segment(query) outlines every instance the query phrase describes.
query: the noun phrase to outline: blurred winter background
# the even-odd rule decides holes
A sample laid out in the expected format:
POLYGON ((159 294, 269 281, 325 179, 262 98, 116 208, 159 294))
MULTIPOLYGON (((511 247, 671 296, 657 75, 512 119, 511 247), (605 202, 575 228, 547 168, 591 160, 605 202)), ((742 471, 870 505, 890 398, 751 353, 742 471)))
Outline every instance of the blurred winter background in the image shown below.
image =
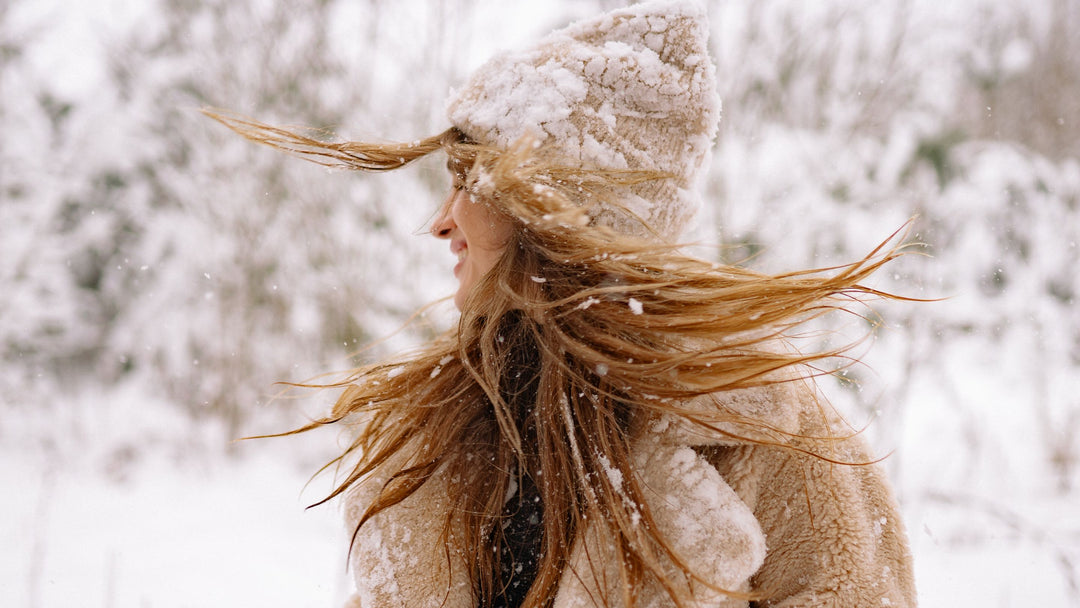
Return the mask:
MULTIPOLYGON (((229 108, 270 121, 333 128, 345 137, 408 140, 443 130, 446 91, 498 48, 519 47, 554 27, 623 2, 561 2, 314 0, 300 4, 259 0, 1 0, 0 13, 0 605, 20 607, 336 606, 347 590, 344 537, 333 505, 306 511, 327 483, 303 484, 337 448, 337 434, 235 443, 236 436, 286 429, 324 410, 332 396, 275 400, 275 383, 346 367, 357 349, 393 332, 422 304, 453 292, 450 254, 422 232, 448 185, 438 160, 393 175, 363 176, 326 170, 243 142, 197 113, 202 105, 229 108)), ((929 255, 902 259, 880 277, 877 286, 939 303, 878 305, 884 323, 860 365, 824 386, 883 452, 907 519, 923 606, 1080 606, 1080 81, 1080 3, 1076 0, 821 0, 718 0, 709 4, 725 115, 709 182, 711 228, 731 256, 777 272, 856 260, 916 214, 913 234, 929 255)), ((445 306, 360 357, 401 349, 453 318, 445 306)))

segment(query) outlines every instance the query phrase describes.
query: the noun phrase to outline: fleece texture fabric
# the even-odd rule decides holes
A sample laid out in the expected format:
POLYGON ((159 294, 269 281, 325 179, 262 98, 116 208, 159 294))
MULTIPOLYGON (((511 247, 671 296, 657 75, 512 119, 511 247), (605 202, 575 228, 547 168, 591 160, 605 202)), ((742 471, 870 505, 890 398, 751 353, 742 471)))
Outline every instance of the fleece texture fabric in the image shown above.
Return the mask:
MULTIPOLYGON (((696 572, 704 574, 722 588, 755 594, 755 606, 777 608, 811 607, 864 608, 916 606, 912 564, 901 519, 887 482, 858 436, 839 441, 815 457, 799 451, 810 446, 798 437, 820 437, 843 429, 823 412, 809 385, 794 381, 713 395, 697 404, 703 418, 720 411, 726 420, 742 415, 765 424, 752 427, 724 422, 720 432, 705 432, 668 418, 642 425, 641 436, 635 440, 635 465, 648 491, 647 502, 662 530, 682 559, 696 572), (740 435, 777 446, 732 439, 730 435, 740 435)), ((365 524, 356 537, 351 558, 357 589, 348 607, 418 607, 475 608, 472 584, 461 556, 449 552, 441 528, 449 479, 437 474, 414 495, 365 524)), ((614 562, 609 557, 613 542, 598 525, 579 532, 555 599, 556 608, 622 608, 614 562)), ((373 477, 349 492, 345 508, 351 529, 384 480, 373 477)), ((694 607, 731 608, 750 606, 748 600, 726 596, 698 585, 694 590, 694 607)), ((672 605, 664 591, 655 584, 643 588, 637 606, 658 608, 672 605)))

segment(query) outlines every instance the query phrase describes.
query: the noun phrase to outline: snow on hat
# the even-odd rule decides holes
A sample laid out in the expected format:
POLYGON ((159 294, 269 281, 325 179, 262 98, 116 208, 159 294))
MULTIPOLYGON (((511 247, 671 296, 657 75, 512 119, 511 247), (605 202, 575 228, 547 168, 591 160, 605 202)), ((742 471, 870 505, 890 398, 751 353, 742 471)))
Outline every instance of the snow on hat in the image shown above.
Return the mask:
POLYGON ((623 188, 617 201, 642 221, 608 204, 590 211, 597 221, 622 233, 643 236, 655 234, 668 241, 679 239, 701 205, 695 189, 695 177, 711 149, 720 117, 720 101, 716 91, 715 67, 707 51, 708 25, 704 8, 686 0, 644 3, 583 20, 549 34, 528 50, 500 54, 481 66, 461 89, 453 91, 446 107, 450 122, 475 141, 506 149, 527 133, 539 138, 569 164, 589 169, 660 171, 674 177, 623 188))

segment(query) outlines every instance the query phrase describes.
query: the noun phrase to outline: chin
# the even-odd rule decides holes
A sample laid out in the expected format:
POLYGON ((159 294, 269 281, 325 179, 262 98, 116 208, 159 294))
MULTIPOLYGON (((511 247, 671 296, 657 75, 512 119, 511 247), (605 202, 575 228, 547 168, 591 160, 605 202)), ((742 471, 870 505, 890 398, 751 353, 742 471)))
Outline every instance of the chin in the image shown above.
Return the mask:
POLYGON ((468 291, 461 288, 455 293, 453 300, 456 307, 460 312, 468 298, 468 291))

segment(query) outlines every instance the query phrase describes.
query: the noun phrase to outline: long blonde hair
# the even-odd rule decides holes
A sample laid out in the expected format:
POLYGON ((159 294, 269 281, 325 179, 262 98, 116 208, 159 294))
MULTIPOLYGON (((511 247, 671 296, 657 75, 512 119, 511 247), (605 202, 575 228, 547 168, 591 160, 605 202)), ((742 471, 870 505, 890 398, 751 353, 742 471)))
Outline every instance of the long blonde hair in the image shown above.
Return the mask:
POLYGON ((625 605, 630 606, 646 579, 658 580, 677 605, 685 605, 685 582, 713 583, 690 571, 653 523, 629 452, 636 425, 654 415, 674 414, 734 441, 763 442, 750 431, 759 423, 730 412, 723 428, 683 404, 719 391, 759 386, 794 376, 780 373, 843 354, 843 349, 807 354, 775 347, 801 323, 865 296, 882 295, 860 283, 902 252, 884 244, 860 261, 834 269, 770 275, 696 259, 656 240, 629 238, 590 223, 589 208, 598 201, 614 205, 619 187, 664 176, 639 172, 597 173, 560 165, 527 139, 509 150, 494 150, 471 142, 455 129, 411 144, 330 143, 235 116, 210 111, 210 115, 246 137, 324 164, 364 170, 391 170, 439 150, 447 153, 458 184, 513 221, 514 230, 497 265, 476 285, 463 306, 458 326, 412 354, 356 369, 330 386, 343 389, 330 415, 292 432, 300 432, 358 417, 364 420, 363 430, 333 463, 347 471, 327 501, 377 472, 389 479, 357 524, 357 531, 376 515, 408 498, 441 469, 449 479, 468 480, 451 486, 444 535, 467 560, 478 598, 494 597, 504 501, 515 475, 533 474, 544 510, 540 567, 523 606, 550 606, 576 537, 586 522, 604 526, 615 543, 625 605), (681 568, 685 581, 672 580, 663 567, 666 558, 681 568))

